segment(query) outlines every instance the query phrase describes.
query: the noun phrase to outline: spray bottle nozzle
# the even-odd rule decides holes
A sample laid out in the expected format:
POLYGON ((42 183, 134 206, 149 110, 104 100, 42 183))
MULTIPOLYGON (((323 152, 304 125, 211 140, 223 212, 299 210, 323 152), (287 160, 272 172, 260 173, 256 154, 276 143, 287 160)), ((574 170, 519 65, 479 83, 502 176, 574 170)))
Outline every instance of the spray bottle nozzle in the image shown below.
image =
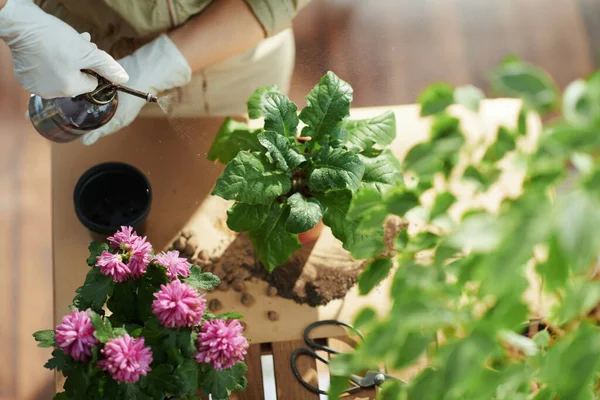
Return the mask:
POLYGON ((112 83, 99 75, 93 71, 87 69, 83 69, 82 72, 86 73, 95 77, 98 79, 99 85, 94 91, 88 94, 93 101, 99 104, 103 104, 111 101, 114 97, 114 93, 118 91, 141 98, 148 102, 152 102, 156 103, 159 99, 155 95, 124 86, 112 83))

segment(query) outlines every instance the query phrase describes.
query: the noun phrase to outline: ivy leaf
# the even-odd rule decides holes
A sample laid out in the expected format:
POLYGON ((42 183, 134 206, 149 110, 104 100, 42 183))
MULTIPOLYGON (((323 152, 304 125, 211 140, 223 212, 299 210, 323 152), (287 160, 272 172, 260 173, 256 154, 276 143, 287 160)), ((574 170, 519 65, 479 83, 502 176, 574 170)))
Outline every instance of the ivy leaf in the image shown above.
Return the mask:
POLYGON ((469 85, 459 87, 454 90, 454 101, 458 104, 460 104, 471 110, 475 112, 479 112, 480 102, 485 99, 485 95, 482 90, 474 86, 469 85))
POLYGON ((306 98, 308 106, 301 111, 299 117, 307 126, 302 129, 302 136, 313 138, 309 143, 309 147, 326 138, 334 131, 337 124, 349 115, 353 92, 351 86, 336 76, 333 72, 329 71, 311 91, 306 98))
POLYGON ((261 261, 267 270, 271 272, 277 267, 283 264, 292 256, 294 252, 300 248, 300 243, 296 234, 289 233, 286 229, 286 222, 290 216, 290 212, 289 208, 282 204, 276 202, 272 204, 270 212, 262 226, 257 230, 248 233, 248 236, 252 243, 261 261))
POLYGON ((108 296, 112 295, 115 282, 109 277, 101 273, 99 268, 93 267, 88 272, 83 286, 79 287, 76 291, 77 294, 73 302, 76 307, 81 311, 91 308, 95 310, 101 310, 108 296))
POLYGON ((376 145, 380 147, 386 146, 392 143, 396 136, 396 121, 394 112, 388 111, 383 114, 372 118, 360 120, 344 120, 341 127, 348 133, 348 141, 354 146, 362 150, 366 150, 376 145))
POLYGON ((188 277, 184 279, 185 283, 199 291, 210 291, 215 289, 220 283, 219 277, 209 272, 202 272, 199 266, 193 265, 190 269, 191 273, 188 277))
POLYGON ((540 113, 544 114, 553 110, 557 107, 559 99, 558 89, 550 76, 543 70, 521 61, 512 60, 499 66, 490 76, 491 83, 493 88, 498 94, 522 98, 527 106, 540 113))
POLYGON ((175 374, 180 381, 181 392, 189 394, 195 394, 198 390, 199 386, 199 364, 194 360, 189 358, 184 360, 182 364, 177 367, 175 371, 175 374))
POLYGON ((34 339, 38 342, 38 347, 43 348, 49 348, 55 346, 55 334, 54 330, 40 330, 33 334, 34 339))
POLYGON ((373 158, 360 155, 359 156, 364 165, 364 172, 360 186, 363 187, 370 187, 380 192, 382 192, 397 184, 402 183, 402 176, 400 172, 400 163, 390 151, 386 150, 379 155, 373 158))
POLYGON ((200 376, 200 387, 202 388, 202 392, 206 397, 210 394, 213 400, 227 400, 232 391, 237 390, 243 390, 246 385, 246 379, 244 376, 248 368, 245 363, 239 363, 228 369, 217 371, 209 365, 205 365, 206 370, 200 376))
POLYGON ((323 215, 323 208, 320 202, 314 198, 305 199, 300 193, 295 193, 287 199, 287 203, 290 207, 290 212, 285 225, 286 231, 293 233, 299 233, 306 232, 317 224, 321 219, 323 215))
POLYGON ((269 86, 264 86, 257 88, 247 101, 248 113, 250 119, 257 119, 264 116, 265 100, 266 95, 270 93, 277 93, 281 94, 281 92, 277 85, 271 85, 269 86))
POLYGON ((280 171, 257 155, 244 151, 240 151, 236 156, 226 167, 224 171, 218 179, 212 194, 219 196, 227 200, 235 200, 239 202, 251 204, 269 204, 279 196, 288 192, 291 188, 291 181, 288 175, 280 171))
POLYGON ((272 92, 268 92, 263 96, 262 109, 265 118, 264 127, 265 131, 273 131, 281 135, 285 138, 295 138, 296 134, 296 130, 299 122, 297 112, 297 105, 290 101, 288 97, 280 93, 272 92))
POLYGON ((452 193, 448 192, 444 192, 437 195, 435 202, 431 209, 429 218, 432 220, 438 216, 444 214, 456 200, 456 197, 452 193))
POLYGON ((207 155, 208 160, 213 161, 219 161, 224 164, 228 163, 241 151, 258 151, 262 150, 257 137, 258 130, 251 130, 247 124, 233 120, 227 117, 219 129, 215 138, 207 155))
POLYGON ((427 116, 439 113, 443 111, 454 102, 454 90, 451 85, 444 83, 437 83, 430 86, 420 93, 417 101, 421 106, 420 116, 427 116))
POLYGON ((43 367, 51 370, 55 369, 57 371, 62 371, 66 367, 74 361, 62 351, 64 350, 56 349, 52 351, 52 358, 49 359, 43 367))
POLYGON ((258 229, 264 222, 268 214, 271 205, 258 204, 254 205, 242 203, 234 203, 231 208, 227 212, 227 224, 230 229, 237 232, 246 232, 258 229))
POLYGON ((297 152, 295 148, 290 147, 289 139, 273 131, 264 131, 257 136, 260 143, 267 151, 267 157, 270 161, 275 163, 279 169, 286 172, 297 167, 301 164, 306 161, 305 157, 297 152))
POLYGON ((368 264, 358 277, 358 283, 359 293, 362 295, 366 295, 376 286, 382 281, 384 280, 389 273, 393 264, 391 259, 387 258, 381 258, 375 260, 368 264))
POLYGON ((490 145, 485 154, 483 160, 486 162, 494 163, 500 160, 509 152, 516 148, 515 143, 515 139, 513 135, 506 127, 502 126, 498 128, 496 141, 490 145))
POLYGON ((354 193, 358 188, 365 170, 365 167, 359 156, 349 151, 339 148, 326 148, 318 152, 313 160, 314 167, 309 176, 309 187, 312 192, 325 192, 330 190, 347 189, 354 193))
POLYGON ((101 255, 103 251, 108 251, 109 247, 108 243, 103 242, 99 242, 93 241, 95 242, 91 242, 88 248, 90 253, 90 256, 88 257, 87 262, 88 266, 92 267, 96 265, 97 261, 97 257, 101 255))

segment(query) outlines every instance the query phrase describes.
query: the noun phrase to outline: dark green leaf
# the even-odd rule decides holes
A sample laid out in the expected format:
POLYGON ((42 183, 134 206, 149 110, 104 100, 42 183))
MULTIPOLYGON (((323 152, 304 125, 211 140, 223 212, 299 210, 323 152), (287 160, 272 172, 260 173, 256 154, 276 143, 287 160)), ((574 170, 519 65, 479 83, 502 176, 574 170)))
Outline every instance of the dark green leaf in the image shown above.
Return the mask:
POLYGON ((43 367, 51 370, 56 368, 56 371, 61 371, 68 365, 73 362, 71 358, 65 354, 62 350, 58 349, 52 350, 52 358, 49 359, 43 367))
POLYGON ((386 111, 388 112, 372 118, 360 120, 345 120, 342 125, 343 129, 348 133, 348 141, 355 147, 362 150, 369 149, 374 146, 383 147, 391 144, 396 135, 396 123, 395 114, 391 111, 386 111))
POLYGON ((305 161, 305 157, 297 152, 295 148, 290 146, 289 139, 273 131, 266 131, 258 134, 258 139, 261 144, 267 151, 267 157, 271 162, 276 164, 279 169, 283 171, 289 171, 297 167, 305 161))
POLYGON ((257 230, 248 233, 248 236, 252 243, 261 261, 267 270, 271 272, 277 267, 284 263, 301 247, 297 235, 290 233, 286 230, 286 222, 290 215, 290 209, 283 204, 277 203, 273 203, 270 211, 263 225, 257 230))
POLYGON ((65 391, 69 396, 70 398, 78 400, 87 400, 86 392, 90 384, 90 379, 85 370, 85 365, 80 363, 73 364, 68 366, 63 372, 67 378, 64 384, 65 391))
POLYGON ((112 294, 115 282, 109 277, 101 273, 99 268, 93 267, 88 272, 83 286, 79 287, 76 291, 77 295, 74 300, 74 303, 80 311, 91 308, 97 311, 101 310, 108 296, 112 294))
POLYGON ((425 351, 433 339, 433 335, 426 335, 421 332, 410 332, 402 344, 398 349, 394 362, 394 369, 400 370, 400 369, 409 365, 418 359, 425 351))
POLYGON ((219 196, 227 200, 235 200, 243 203, 254 204, 269 204, 279 196, 289 191, 291 187, 291 181, 288 175, 281 171, 277 170, 277 168, 256 155, 245 151, 240 151, 236 156, 226 167, 224 171, 218 179, 212 194, 219 196))
POLYGON ((179 379, 174 373, 174 369, 172 365, 164 364, 153 366, 152 370, 144 377, 140 381, 140 385, 152 398, 159 399, 163 399, 165 393, 177 393, 179 389, 179 379))
POLYGON ((219 371, 214 370, 211 366, 206 365, 206 371, 200 375, 200 386, 204 395, 208 396, 210 394, 213 400, 227 400, 232 391, 245 388, 246 383, 246 379, 244 376, 248 368, 246 364, 242 363, 238 363, 231 368, 225 370, 219 371))
POLYGON ((116 283, 112 294, 108 300, 107 305, 108 309, 112 312, 112 316, 113 320, 117 320, 122 323, 132 321, 136 321, 137 317, 136 313, 137 291, 137 281, 133 280, 120 283, 116 283))
POLYGON ((270 93, 281 93, 281 92, 277 85, 272 85, 268 86, 264 86, 257 88, 247 101, 248 113, 250 119, 257 119, 264 116, 265 100, 266 95, 270 93))
POLYGON ((420 179, 427 180, 437 173, 442 171, 443 166, 443 162, 439 154, 436 154, 433 144, 429 142, 425 142, 416 145, 410 149, 403 162, 402 165, 405 170, 413 171, 420 179))
POLYGON ((177 367, 175 371, 175 374, 180 381, 181 392, 192 395, 198 391, 199 377, 199 364, 195 360, 191 359, 185 359, 182 364, 177 367))
POLYGON ((349 115, 351 101, 353 91, 349 84, 337 77, 333 72, 329 71, 311 91, 306 98, 308 106, 301 111, 299 117, 307 126, 302 129, 302 137, 310 137, 313 139, 308 144, 312 146, 315 142, 319 142, 326 138, 333 133, 337 124, 349 115))
POLYGON ((393 264, 392 260, 388 258, 383 258, 381 259, 377 259, 368 264, 358 277, 358 284, 359 292, 362 296, 368 293, 384 279, 389 273, 393 264))
POLYGON ((376 190, 372 188, 362 188, 352 197, 347 216, 352 219, 357 220, 361 218, 366 214, 370 212, 375 208, 381 206, 383 199, 381 194, 376 190))
POLYGON ((426 116, 436 114, 443 111, 454 102, 454 90, 451 85, 444 83, 437 83, 431 85, 419 94, 417 101, 421 106, 420 116, 426 116))
POLYGON ((215 275, 211 273, 207 272, 202 272, 198 266, 193 265, 190 269, 191 273, 188 277, 184 279, 185 283, 199 291, 210 291, 215 289, 220 283, 220 279, 215 275))
POLYGON ((552 312, 551 318, 553 322, 560 326, 578 317, 586 315, 600 302, 600 282, 594 281, 582 281, 578 280, 569 285, 562 301, 556 305, 552 312))
POLYGON ((34 339, 38 342, 38 347, 45 348, 55 347, 55 334, 54 330, 40 330, 42 331, 38 331, 33 334, 34 339))
POLYGON ((480 102, 485 99, 485 95, 481 89, 471 85, 467 85, 459 87, 454 90, 454 101, 458 104, 460 104, 471 110, 475 112, 479 111, 480 102))
POLYGON ((237 232, 246 232, 259 229, 264 222, 271 206, 270 205, 259 204, 253 205, 242 203, 234 203, 231 208, 227 212, 227 224, 230 229, 237 232))
POLYGON ((525 101, 526 105, 541 113, 546 113, 555 109, 559 99, 558 90, 551 77, 544 71, 527 63, 515 61, 501 65, 491 74, 490 78, 493 88, 498 94, 521 98, 525 101))
POLYGON ((402 217, 407 212, 411 209, 418 206, 420 203, 418 196, 414 193, 403 188, 399 187, 387 194, 385 199, 385 203, 389 212, 402 217))
POLYGON ((544 287, 546 290, 553 291, 564 287, 570 274, 570 268, 569 261, 563 253, 557 238, 555 234, 551 238, 549 243, 548 256, 546 261, 537 265, 536 269, 540 275, 544 280, 544 287))
POLYGON ((241 151, 259 151, 263 149, 258 141, 257 130, 252 130, 244 123, 239 122, 227 117, 219 129, 215 138, 207 155, 208 160, 213 161, 219 161, 224 164, 229 163, 241 151))
POLYGON ((369 307, 365 307, 359 311, 354 320, 354 327, 360 330, 360 329, 367 328, 371 326, 376 322, 377 318, 377 314, 373 309, 369 307))
POLYGON ((467 167, 463 175, 463 179, 475 183, 477 187, 481 190, 486 191, 497 180, 500 175, 501 171, 497 168, 491 165, 482 164, 477 168, 471 165, 467 167))
POLYGON ((295 138, 296 134, 296 130, 299 122, 297 112, 297 105, 290 101, 288 97, 280 93, 269 92, 264 95, 262 104, 263 108, 263 113, 265 118, 264 127, 265 131, 272 131, 286 138, 295 138))
POLYGON ((388 149, 379 155, 373 158, 360 155, 359 156, 365 167, 362 181, 360 186, 373 188, 379 192, 383 192, 394 185, 402 183, 402 176, 400 172, 400 164, 393 154, 388 149))
POLYGON ((325 192, 331 190, 348 189, 353 192, 357 190, 363 177, 365 167, 359 156, 349 151, 339 148, 326 148, 317 153, 313 161, 314 167, 309 176, 309 187, 312 192, 325 192))
POLYGON ((69 399, 68 395, 64 392, 59 392, 61 393, 57 393, 53 398, 53 400, 69 400, 69 399))
POLYGON ((498 161, 504 157, 507 153, 515 149, 515 139, 513 135, 506 127, 500 126, 498 129, 496 141, 490 145, 485 154, 483 160, 487 162, 493 163, 498 161))
POLYGON ((323 215, 323 208, 320 202, 314 198, 305 199, 300 193, 295 193, 287 199, 287 204, 290 208, 290 212, 285 225, 286 231, 293 233, 300 233, 308 231, 320 221, 323 215))
POLYGON ((378 396, 378 400, 401 400, 402 390, 402 382, 395 380, 388 380, 382 385, 382 389, 378 396))
POLYGON ((435 202, 430 211, 430 215, 429 216, 431 220, 432 220, 438 216, 443 214, 456 202, 456 197, 452 193, 448 192, 444 192, 437 195, 435 202))
POLYGON ((88 313, 95 330, 93 335, 102 343, 106 343, 110 339, 116 336, 113 331, 112 325, 108 318, 104 318, 95 312, 89 311, 88 313))
POLYGON ((88 266, 92 267, 96 265, 97 261, 97 257, 101 255, 103 251, 107 251, 109 250, 109 246, 107 243, 103 242, 91 242, 91 243, 88 248, 90 253, 90 255, 87 261, 88 266))
MULTIPOLYGON (((141 390, 137 384, 120 384, 119 386, 121 399, 126 400, 150 400, 153 399, 141 391, 141 390)), ((109 397, 103 397, 107 399, 111 397, 109 397)))
POLYGON ((348 377, 331 375, 330 378, 330 384, 328 389, 327 398, 331 400, 335 400, 339 399, 342 394, 348 389, 349 382, 348 381, 348 377))

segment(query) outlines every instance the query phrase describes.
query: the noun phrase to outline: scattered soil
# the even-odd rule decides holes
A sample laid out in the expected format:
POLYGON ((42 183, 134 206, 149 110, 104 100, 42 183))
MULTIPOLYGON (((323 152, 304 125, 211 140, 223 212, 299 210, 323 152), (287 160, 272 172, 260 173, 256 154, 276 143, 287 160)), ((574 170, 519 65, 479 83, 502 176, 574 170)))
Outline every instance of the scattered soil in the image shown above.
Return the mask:
POLYGON ((277 312, 275 311, 268 311, 267 314, 267 318, 272 321, 277 321, 279 318, 279 316, 277 312))
MULTIPOLYGON (((246 281, 264 280, 269 283, 266 294, 291 299, 299 303, 314 306, 324 305, 332 300, 344 297, 349 289, 355 284, 358 276, 364 267, 364 263, 353 259, 346 252, 338 252, 328 255, 311 254, 315 243, 306 244, 283 265, 268 273, 257 258, 247 235, 241 234, 227 246, 224 242, 210 255, 204 250, 200 250, 197 235, 191 229, 185 228, 172 244, 171 249, 178 250, 193 263, 200 266, 204 271, 211 272, 218 276, 222 282, 216 289, 223 291, 232 290, 242 293, 241 301, 253 303, 254 299, 249 300, 246 295, 252 297, 246 290, 246 281), (311 255, 311 264, 306 262, 311 255)), ((386 225, 386 234, 389 252, 393 252, 392 248, 393 238, 398 231, 406 227, 400 220, 390 220, 386 225)))
POLYGON ((223 307, 223 305, 220 300, 216 299, 213 299, 209 301, 208 306, 209 310, 215 312, 221 310, 223 307))

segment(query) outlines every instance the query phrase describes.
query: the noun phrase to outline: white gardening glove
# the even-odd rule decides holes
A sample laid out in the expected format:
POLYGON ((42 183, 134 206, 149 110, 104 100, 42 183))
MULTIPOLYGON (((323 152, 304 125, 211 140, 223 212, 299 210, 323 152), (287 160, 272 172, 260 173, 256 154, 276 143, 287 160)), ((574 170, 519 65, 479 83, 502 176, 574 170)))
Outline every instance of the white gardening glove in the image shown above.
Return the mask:
POLYGON ((44 12, 30 0, 8 0, 7 4, 0 10, 0 37, 9 47, 13 58, 15 75, 23 88, 44 98, 69 97, 92 91, 97 87, 97 79, 80 71, 84 69, 90 69, 109 80, 121 84, 128 82, 128 75, 118 63, 104 51, 99 50, 95 44, 91 43, 89 33, 80 34, 70 26, 57 18, 44 12))
MULTIPOLYGON (((130 76, 127 86, 138 90, 156 95, 161 92, 186 85, 191 79, 191 69, 187 61, 176 46, 167 35, 163 34, 140 48, 130 55, 122 59, 118 60, 130 76)), ((146 100, 124 93, 119 93, 119 102, 115 115, 107 124, 98 129, 83 135, 83 143, 87 145, 93 144, 101 137, 112 133, 132 123, 146 103, 146 100)))

